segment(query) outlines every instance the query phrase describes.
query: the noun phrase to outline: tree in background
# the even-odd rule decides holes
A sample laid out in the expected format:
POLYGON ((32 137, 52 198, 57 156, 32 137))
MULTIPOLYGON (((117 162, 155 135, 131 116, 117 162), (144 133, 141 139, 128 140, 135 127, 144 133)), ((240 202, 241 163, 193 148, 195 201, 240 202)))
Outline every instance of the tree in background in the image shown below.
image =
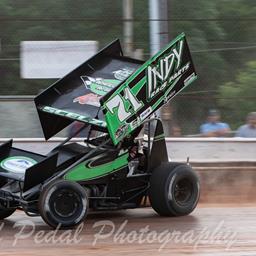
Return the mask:
POLYGON ((243 122, 244 124, 247 114, 250 112, 256 111, 256 103, 255 99, 256 91, 256 61, 248 62, 244 70, 240 71, 237 75, 234 81, 226 83, 220 86, 219 91, 219 97, 218 103, 223 109, 223 114, 225 118, 228 122, 232 124, 232 127, 235 131, 243 122))
POLYGON ((215 47, 220 48, 229 48, 229 50, 223 51, 222 54, 223 57, 226 61, 227 65, 225 67, 228 73, 228 80, 232 80, 232 78, 235 78, 237 71, 244 67, 248 61, 256 58, 255 42, 256 34, 255 18, 256 12, 256 5, 254 0, 246 0, 226 1, 220 0, 218 6, 219 17, 221 26, 225 34, 225 40, 221 44, 217 43, 215 47))

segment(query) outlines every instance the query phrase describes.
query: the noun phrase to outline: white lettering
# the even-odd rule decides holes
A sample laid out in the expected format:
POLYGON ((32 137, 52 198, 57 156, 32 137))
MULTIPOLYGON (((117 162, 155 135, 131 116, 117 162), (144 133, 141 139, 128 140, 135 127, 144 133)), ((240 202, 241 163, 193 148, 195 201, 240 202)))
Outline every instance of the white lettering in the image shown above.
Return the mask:
MULTIPOLYGON (((130 112, 126 111, 124 102, 120 95, 118 94, 115 96, 106 103, 106 106, 111 113, 114 114, 114 109, 117 108, 117 111, 118 119, 122 122, 131 116, 133 114, 130 112)), ((140 102, 138 100, 132 93, 130 90, 130 88, 126 87, 124 90, 124 99, 129 101, 133 109, 133 111, 137 111, 143 104, 140 102)))
MULTIPOLYGON (((174 79, 176 79, 171 76, 172 73, 173 72, 179 68, 181 64, 183 48, 184 41, 182 39, 178 44, 177 48, 173 49, 170 53, 170 54, 159 60, 159 62, 158 66, 153 66, 155 67, 149 66, 147 69, 147 78, 148 98, 150 99, 157 95, 160 91, 161 91, 174 79), (173 79, 169 79, 170 75, 173 79)), ((182 73, 184 72, 184 66, 182 69, 178 70, 178 72, 174 75, 177 77, 182 73)))

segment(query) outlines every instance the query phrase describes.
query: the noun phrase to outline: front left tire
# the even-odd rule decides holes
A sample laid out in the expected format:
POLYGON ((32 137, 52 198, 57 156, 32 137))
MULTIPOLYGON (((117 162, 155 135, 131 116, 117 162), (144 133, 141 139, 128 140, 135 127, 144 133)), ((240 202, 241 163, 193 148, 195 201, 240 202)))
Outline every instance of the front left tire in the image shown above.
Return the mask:
POLYGON ((82 186, 75 182, 63 180, 59 180, 51 183, 42 190, 39 200, 39 212, 44 221, 49 225, 54 228, 58 227, 63 228, 68 228, 77 225, 83 221, 87 215, 89 204, 87 195, 85 190, 82 186))

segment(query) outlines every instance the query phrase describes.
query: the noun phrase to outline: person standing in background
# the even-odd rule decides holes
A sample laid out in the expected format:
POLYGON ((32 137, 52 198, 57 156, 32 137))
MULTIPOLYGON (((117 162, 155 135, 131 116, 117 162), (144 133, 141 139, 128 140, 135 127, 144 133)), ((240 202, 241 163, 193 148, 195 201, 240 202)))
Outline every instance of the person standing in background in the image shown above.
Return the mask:
POLYGON ((224 137, 229 133, 230 129, 228 124, 226 123, 220 122, 220 114, 218 110, 212 109, 210 111, 209 109, 208 115, 207 122, 201 125, 200 128, 200 133, 205 137, 224 137))
POLYGON ((256 138, 256 112, 252 112, 247 115, 247 124, 240 126, 236 133, 236 137, 252 138, 256 138))

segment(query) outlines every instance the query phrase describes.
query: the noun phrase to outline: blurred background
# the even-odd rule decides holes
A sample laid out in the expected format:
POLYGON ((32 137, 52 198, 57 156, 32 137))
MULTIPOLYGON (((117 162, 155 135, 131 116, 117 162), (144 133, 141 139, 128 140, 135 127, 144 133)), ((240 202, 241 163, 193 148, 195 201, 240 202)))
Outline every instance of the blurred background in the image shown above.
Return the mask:
POLYGON ((256 111, 256 4, 255 0, 216 0, 212 1, 198 0, 99 0, 95 1, 83 0, 33 0, 0 0, 0 137, 42 137, 41 129, 33 103, 33 95, 48 87, 57 79, 23 78, 21 69, 23 55, 21 51, 22 41, 79 41, 84 40, 95 41, 98 49, 104 46, 116 38, 120 39, 126 55, 146 60, 156 51, 182 32, 186 34, 194 62, 199 78, 162 110, 162 118, 164 119, 167 136, 198 136, 200 125, 205 122, 209 109, 218 109, 221 115, 221 120, 229 124, 232 131, 230 135, 241 125, 245 123, 246 115, 252 111, 256 111))

